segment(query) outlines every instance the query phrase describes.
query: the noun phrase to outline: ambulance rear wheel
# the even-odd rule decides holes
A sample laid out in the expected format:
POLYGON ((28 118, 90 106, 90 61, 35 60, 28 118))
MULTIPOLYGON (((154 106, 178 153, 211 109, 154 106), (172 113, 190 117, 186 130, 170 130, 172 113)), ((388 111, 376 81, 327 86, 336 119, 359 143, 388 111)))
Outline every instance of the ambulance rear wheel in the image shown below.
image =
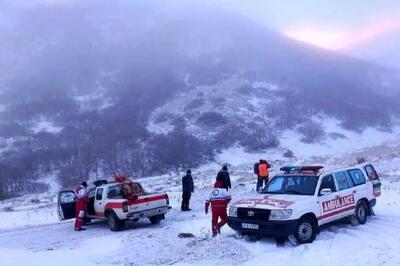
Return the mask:
POLYGON ((356 208, 355 213, 355 215, 357 219, 360 224, 365 224, 367 220, 368 213, 368 209, 366 203, 363 201, 359 201, 356 208))
POLYGON ((294 235, 296 239, 299 244, 311 243, 315 240, 317 232, 317 226, 315 222, 312 218, 308 217, 305 217, 300 219, 296 228, 295 234, 294 235))
POLYGON ((122 223, 115 214, 114 212, 109 212, 107 215, 107 224, 110 229, 110 230, 115 231, 119 231, 121 228, 122 223))

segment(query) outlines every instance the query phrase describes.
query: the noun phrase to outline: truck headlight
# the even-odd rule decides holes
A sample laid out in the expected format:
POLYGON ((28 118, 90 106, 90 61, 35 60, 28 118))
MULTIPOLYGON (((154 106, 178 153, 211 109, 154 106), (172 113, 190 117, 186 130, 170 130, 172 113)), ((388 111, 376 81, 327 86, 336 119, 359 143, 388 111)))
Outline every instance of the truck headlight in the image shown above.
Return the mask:
POLYGON ((270 217, 269 219, 272 220, 285 220, 291 217, 292 213, 292 209, 282 209, 280 210, 271 210, 270 217))
POLYGON ((229 209, 229 216, 235 217, 239 216, 237 214, 237 207, 231 206, 229 209))

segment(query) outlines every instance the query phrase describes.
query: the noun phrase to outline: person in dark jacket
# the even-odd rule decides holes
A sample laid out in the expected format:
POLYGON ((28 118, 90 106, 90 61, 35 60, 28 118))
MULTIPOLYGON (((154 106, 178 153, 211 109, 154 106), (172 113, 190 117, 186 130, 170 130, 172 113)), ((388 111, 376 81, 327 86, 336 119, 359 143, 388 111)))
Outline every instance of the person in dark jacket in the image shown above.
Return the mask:
POLYGON ((225 165, 224 165, 221 171, 217 173, 216 181, 220 181, 222 184, 222 188, 226 189, 228 191, 231 187, 230 174, 229 176, 228 167, 225 165))
POLYGON ((194 186, 193 179, 191 174, 191 170, 187 170, 186 174, 182 179, 182 201, 181 210, 184 211, 191 211, 190 207, 189 209, 189 204, 191 196, 191 195, 194 191, 194 186))

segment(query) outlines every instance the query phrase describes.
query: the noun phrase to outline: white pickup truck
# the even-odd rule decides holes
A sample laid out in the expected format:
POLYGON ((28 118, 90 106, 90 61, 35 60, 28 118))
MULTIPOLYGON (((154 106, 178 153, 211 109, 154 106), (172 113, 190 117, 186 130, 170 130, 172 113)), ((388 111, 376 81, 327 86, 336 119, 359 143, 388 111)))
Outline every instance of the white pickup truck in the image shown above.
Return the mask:
MULTIPOLYGON (((114 182, 108 183, 104 181, 99 185, 89 189, 89 194, 85 221, 88 222, 92 219, 101 219, 106 220, 109 227, 112 231, 117 231, 123 228, 126 220, 137 221, 142 218, 148 218, 152 224, 157 224, 163 219, 165 219, 165 215, 170 208, 168 195, 165 193, 147 193, 138 182, 134 182, 130 183, 130 187, 134 189, 134 194, 128 196, 124 194, 123 184, 114 182)), ((59 192, 58 199, 58 208, 60 220, 65 220, 75 218, 75 204, 77 199, 74 190, 68 190, 59 192)))

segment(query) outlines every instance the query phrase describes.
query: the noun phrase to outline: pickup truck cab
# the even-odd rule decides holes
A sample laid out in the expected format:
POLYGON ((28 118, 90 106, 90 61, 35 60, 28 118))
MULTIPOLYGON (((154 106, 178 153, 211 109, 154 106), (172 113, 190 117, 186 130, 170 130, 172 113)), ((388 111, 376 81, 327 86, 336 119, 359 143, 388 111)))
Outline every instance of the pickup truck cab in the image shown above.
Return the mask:
MULTIPOLYGON (((105 220, 112 231, 117 231, 124 227, 124 222, 128 220, 137 221, 142 218, 148 218, 152 224, 157 224, 163 219, 165 219, 165 215, 170 208, 168 195, 164 193, 147 193, 138 182, 132 182, 129 184, 131 189, 133 189, 133 194, 127 195, 124 194, 124 184, 115 182, 109 183, 105 181, 95 187, 89 188, 87 208, 85 215, 85 221, 89 221, 92 219, 100 219, 105 220)), ((68 190, 59 192, 58 199, 58 208, 60 220, 63 220, 75 218, 75 204, 77 199, 74 190, 68 190)))
POLYGON ((373 214, 372 208, 376 203, 376 199, 381 194, 379 177, 372 164, 367 163, 357 166, 322 172, 322 166, 285 167, 281 168, 282 173, 274 176, 258 196, 253 198, 240 200, 231 205, 229 210, 228 225, 240 234, 247 234, 271 236, 279 238, 288 237, 300 244, 313 242, 321 225, 348 217, 353 225, 366 223, 368 215, 373 214))

